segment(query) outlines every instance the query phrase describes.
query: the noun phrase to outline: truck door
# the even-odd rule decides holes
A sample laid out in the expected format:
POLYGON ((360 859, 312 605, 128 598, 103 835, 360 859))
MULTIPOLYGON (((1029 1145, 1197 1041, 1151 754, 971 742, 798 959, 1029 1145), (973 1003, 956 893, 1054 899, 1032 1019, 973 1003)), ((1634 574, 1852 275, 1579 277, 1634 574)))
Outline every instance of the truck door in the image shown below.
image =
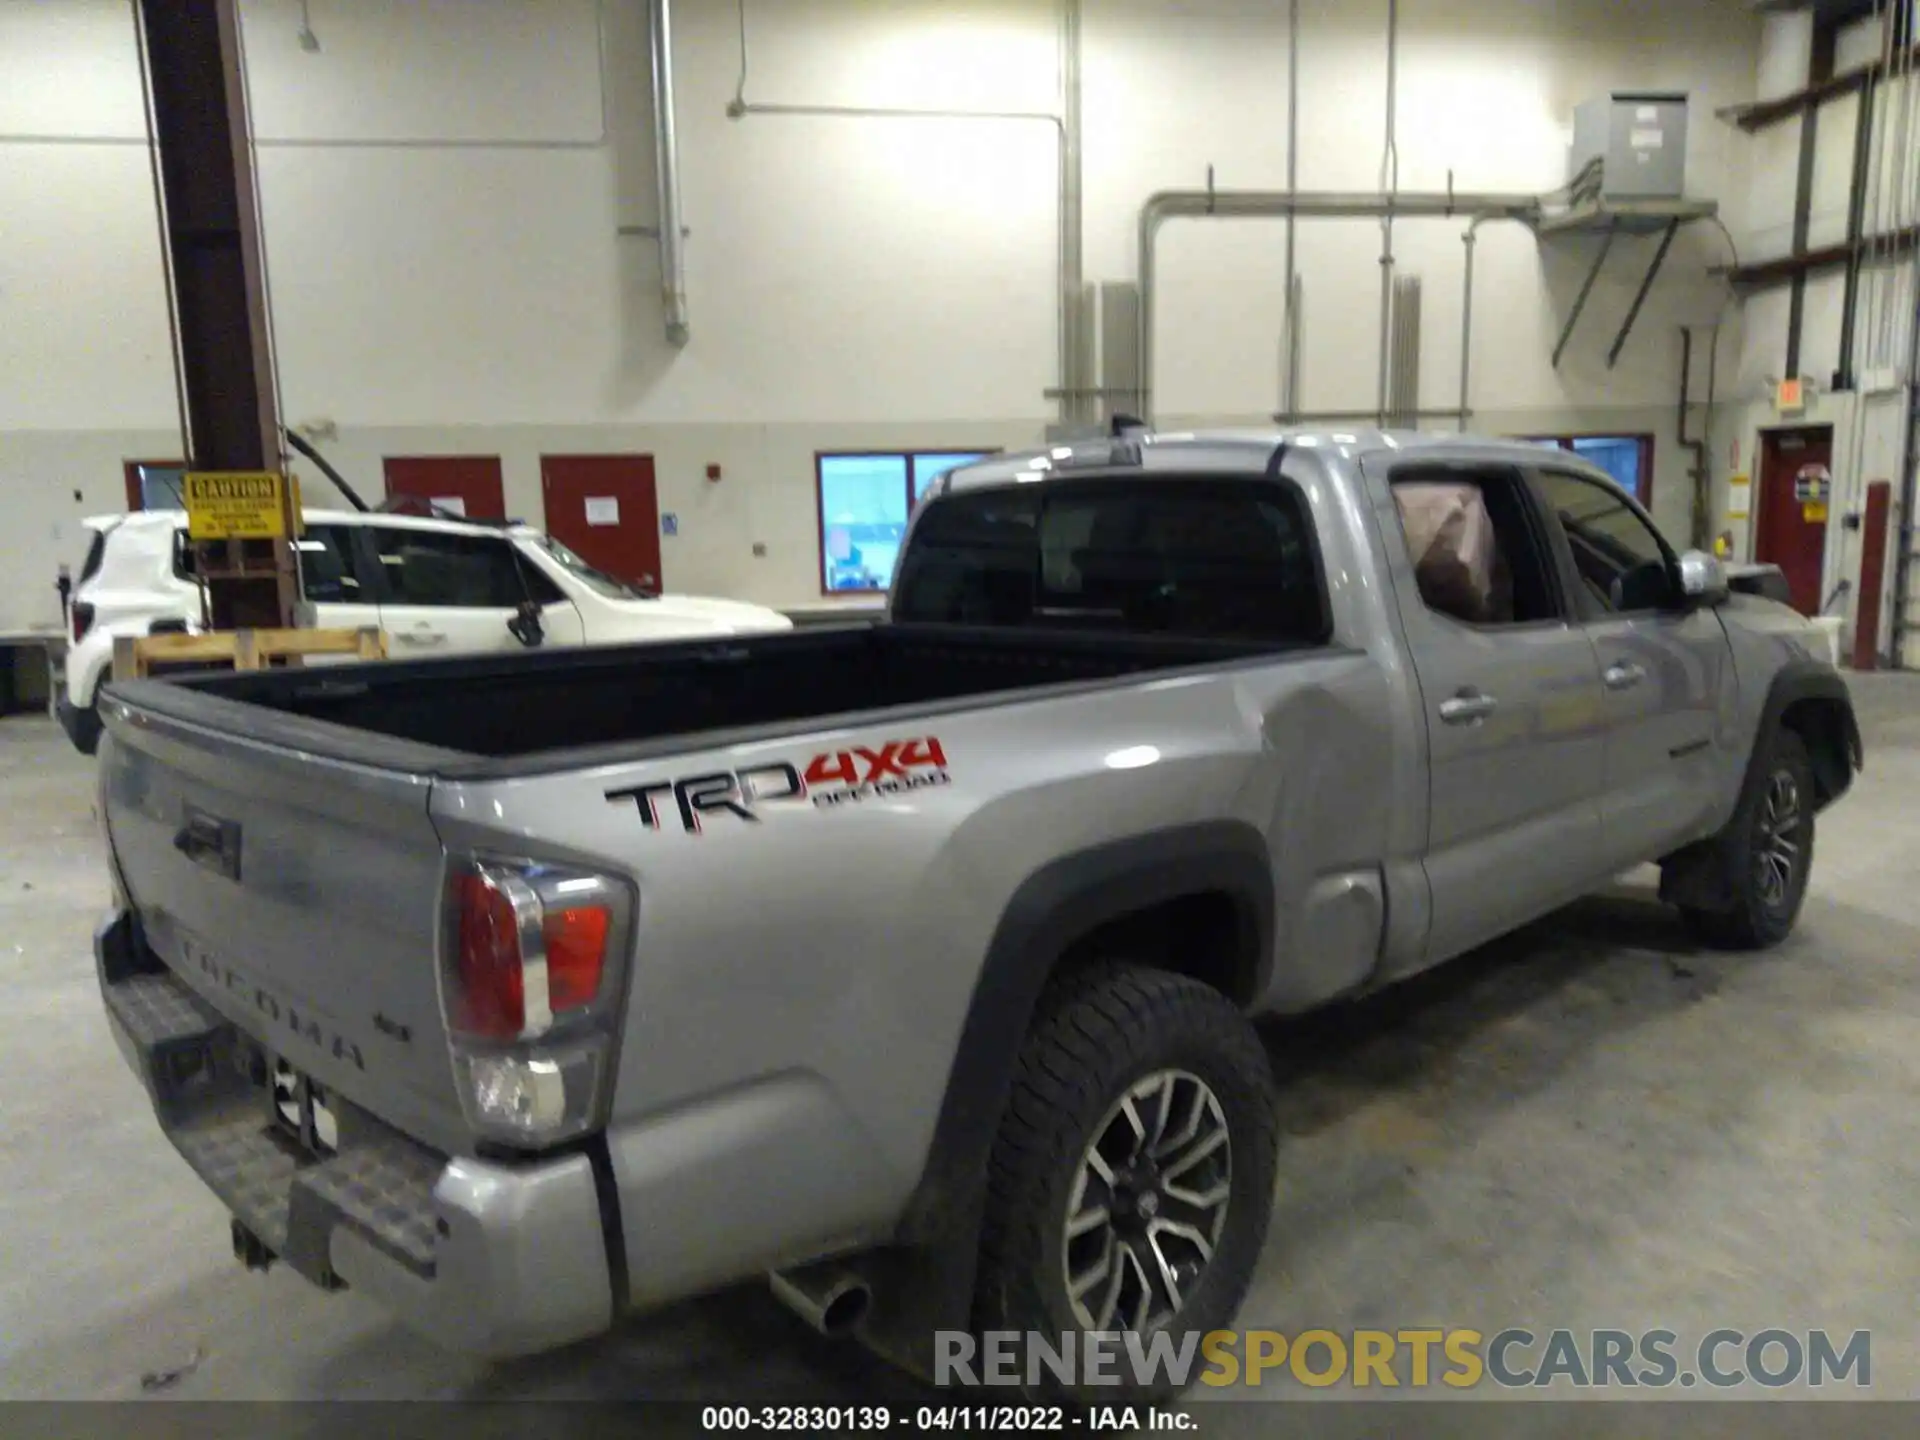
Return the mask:
POLYGON ((1542 466, 1535 471, 1535 485, 1564 538, 1559 545, 1570 588, 1601 667, 1608 732, 1601 810, 1601 845, 1615 870, 1660 857, 1710 831, 1719 796, 1736 696, 1729 648, 1721 623, 1711 611, 1681 605, 1673 552, 1632 498, 1607 481, 1560 467, 1542 466))
POLYGON ((1432 897, 1432 923, 1423 963, 1437 963, 1528 921, 1587 890, 1605 870, 1596 866, 1605 739, 1600 675, 1591 639, 1571 617, 1541 520, 1518 467, 1420 460, 1401 462, 1389 472, 1392 503, 1381 515, 1395 597, 1418 682, 1429 743, 1429 827, 1426 862, 1432 897))

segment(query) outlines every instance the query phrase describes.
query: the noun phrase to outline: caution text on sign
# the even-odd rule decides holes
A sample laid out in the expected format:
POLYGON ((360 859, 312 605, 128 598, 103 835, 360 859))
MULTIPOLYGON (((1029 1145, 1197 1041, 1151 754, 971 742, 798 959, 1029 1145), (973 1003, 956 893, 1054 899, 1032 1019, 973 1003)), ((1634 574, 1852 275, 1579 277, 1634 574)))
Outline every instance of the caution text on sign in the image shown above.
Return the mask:
POLYGON ((190 538, 197 540, 286 538, 284 495, 287 477, 275 472, 190 472, 183 478, 190 538))

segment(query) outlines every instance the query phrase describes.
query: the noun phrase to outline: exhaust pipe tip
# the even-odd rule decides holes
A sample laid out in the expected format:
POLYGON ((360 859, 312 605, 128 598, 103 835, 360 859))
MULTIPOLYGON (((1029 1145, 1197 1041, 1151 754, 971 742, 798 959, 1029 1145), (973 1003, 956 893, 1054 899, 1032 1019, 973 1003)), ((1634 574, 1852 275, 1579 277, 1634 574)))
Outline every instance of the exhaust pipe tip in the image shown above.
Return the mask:
POLYGON ((863 1278, 849 1271, 837 1268, 823 1271, 774 1272, 769 1278, 773 1295, 818 1333, 828 1338, 839 1339, 850 1335, 865 1317, 871 1300, 871 1288, 863 1278))

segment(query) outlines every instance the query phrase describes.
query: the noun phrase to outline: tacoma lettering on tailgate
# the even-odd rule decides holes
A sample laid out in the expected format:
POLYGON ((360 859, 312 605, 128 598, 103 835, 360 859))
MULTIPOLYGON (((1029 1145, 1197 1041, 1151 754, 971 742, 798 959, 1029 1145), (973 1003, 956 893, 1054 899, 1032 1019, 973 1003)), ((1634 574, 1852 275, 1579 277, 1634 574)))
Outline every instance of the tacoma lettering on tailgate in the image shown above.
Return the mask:
POLYGON ((723 815, 758 824, 764 806, 805 802, 821 810, 950 782, 946 758, 939 738, 928 736, 814 755, 803 768, 784 761, 607 791, 605 796, 610 803, 632 803, 647 830, 663 829, 662 802, 670 800, 684 832, 700 836, 705 819, 723 815))

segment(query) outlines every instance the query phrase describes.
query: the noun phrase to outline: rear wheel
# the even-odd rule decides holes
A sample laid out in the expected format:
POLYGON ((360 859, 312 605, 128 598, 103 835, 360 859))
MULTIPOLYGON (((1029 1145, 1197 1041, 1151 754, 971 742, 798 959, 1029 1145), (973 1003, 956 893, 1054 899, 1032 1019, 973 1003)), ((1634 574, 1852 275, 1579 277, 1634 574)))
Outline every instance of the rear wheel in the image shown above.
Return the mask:
MULTIPOLYGON (((1013 1097, 993 1151, 976 1316, 980 1330, 1036 1333, 1057 1349, 1066 1335, 1170 1332, 1175 1343, 1230 1324, 1244 1296, 1265 1239, 1273 1197, 1276 1137, 1271 1076, 1264 1051, 1249 1022, 1225 996, 1198 981, 1156 970, 1115 965, 1077 976, 1050 996, 1021 1053, 1013 1097)), ((1124 1376, 1123 1385, 1065 1386, 1041 1370, 1036 1395, 1057 1401, 1115 1403, 1164 1397, 1179 1388, 1164 1375, 1137 1385, 1122 1355, 1109 1373, 1124 1376)))
POLYGON ((1722 838, 1731 905, 1719 910, 1686 909, 1682 913, 1696 933, 1711 943, 1732 949, 1761 949, 1780 943, 1791 933, 1804 900, 1813 858, 1816 791, 1811 763, 1803 740, 1794 730, 1777 730, 1722 838))

